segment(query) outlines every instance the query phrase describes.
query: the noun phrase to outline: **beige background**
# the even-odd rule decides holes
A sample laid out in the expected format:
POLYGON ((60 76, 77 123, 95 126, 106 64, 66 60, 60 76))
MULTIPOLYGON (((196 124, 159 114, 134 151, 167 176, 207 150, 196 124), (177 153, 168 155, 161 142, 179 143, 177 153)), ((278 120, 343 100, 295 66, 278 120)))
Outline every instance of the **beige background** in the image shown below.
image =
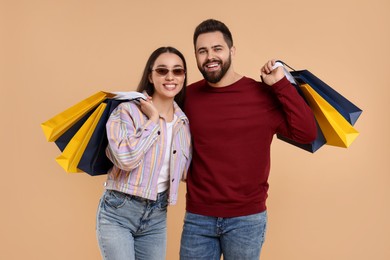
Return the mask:
MULTIPOLYGON (((260 67, 269 59, 275 57, 283 60, 297 69, 309 69, 364 110, 363 114, 355 126, 361 134, 349 149, 326 146, 313 155, 275 139, 273 144, 270 197, 268 201, 269 226, 261 258, 271 260, 370 259, 381 260, 390 259, 390 209, 389 132, 390 124, 388 108, 389 93, 390 25, 390 2, 386 0, 336 0, 224 1, 82 0, 1 0, 0 5, 0 46, 1 124, 2 164, 0 230, 0 259, 34 259, 79 260, 100 259, 95 233, 95 214, 98 201, 102 193, 105 176, 91 177, 85 174, 67 175, 54 160, 60 151, 51 143, 47 143, 41 130, 40 123, 98 90, 114 91, 134 90, 147 58, 154 49, 163 45, 172 45, 180 49, 186 56, 189 68, 189 83, 202 78, 195 65, 192 46, 192 34, 196 25, 204 19, 212 17, 224 21, 232 31, 237 49, 235 68, 238 72, 257 79, 260 67)), ((169 208, 169 232, 168 259, 178 259, 179 241, 184 211, 185 186, 182 185, 179 205, 169 208)))

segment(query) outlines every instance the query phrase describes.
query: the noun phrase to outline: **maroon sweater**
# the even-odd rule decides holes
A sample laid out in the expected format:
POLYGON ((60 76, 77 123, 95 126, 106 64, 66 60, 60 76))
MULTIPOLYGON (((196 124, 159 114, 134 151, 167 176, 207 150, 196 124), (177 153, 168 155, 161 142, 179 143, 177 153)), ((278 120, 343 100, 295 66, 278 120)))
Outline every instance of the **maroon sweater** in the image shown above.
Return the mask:
POLYGON ((220 88, 212 88, 204 79, 187 87, 185 111, 190 123, 190 128, 193 139, 193 158, 187 178, 186 210, 192 213, 218 217, 233 217, 259 213, 265 210, 268 187, 268 179, 270 168, 270 147, 273 137, 277 133, 301 143, 309 143, 316 138, 316 124, 311 110, 285 77, 271 87, 263 83, 244 77, 234 84, 220 88))

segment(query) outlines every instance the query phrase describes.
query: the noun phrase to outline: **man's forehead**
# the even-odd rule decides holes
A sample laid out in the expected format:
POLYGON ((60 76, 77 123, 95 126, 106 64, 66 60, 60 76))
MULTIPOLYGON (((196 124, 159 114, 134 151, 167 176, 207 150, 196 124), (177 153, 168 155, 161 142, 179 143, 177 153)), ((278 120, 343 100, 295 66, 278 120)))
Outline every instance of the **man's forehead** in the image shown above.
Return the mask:
POLYGON ((227 46, 227 45, 224 38, 222 33, 218 31, 217 32, 213 32, 201 34, 198 36, 196 44, 197 49, 202 48, 214 48, 220 46, 227 46))

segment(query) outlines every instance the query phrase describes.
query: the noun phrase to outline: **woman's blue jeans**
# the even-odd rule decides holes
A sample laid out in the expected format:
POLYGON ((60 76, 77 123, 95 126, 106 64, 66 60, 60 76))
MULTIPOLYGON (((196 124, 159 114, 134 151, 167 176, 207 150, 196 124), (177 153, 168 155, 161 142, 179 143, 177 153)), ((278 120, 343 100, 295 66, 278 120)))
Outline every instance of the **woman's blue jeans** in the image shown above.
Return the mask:
POLYGON ((168 193, 167 191, 158 194, 157 200, 153 201, 111 190, 106 190, 100 201, 97 216, 97 234, 100 250, 104 260, 138 260, 142 259, 149 260, 158 260, 165 259, 166 251, 166 224, 168 200, 167 201, 168 193))
POLYGON ((186 212, 181 240, 180 257, 181 260, 219 260, 222 254, 224 260, 259 260, 261 249, 264 241, 267 221, 267 211, 262 212, 262 213, 239 217, 225 218, 212 217, 199 215, 186 212))

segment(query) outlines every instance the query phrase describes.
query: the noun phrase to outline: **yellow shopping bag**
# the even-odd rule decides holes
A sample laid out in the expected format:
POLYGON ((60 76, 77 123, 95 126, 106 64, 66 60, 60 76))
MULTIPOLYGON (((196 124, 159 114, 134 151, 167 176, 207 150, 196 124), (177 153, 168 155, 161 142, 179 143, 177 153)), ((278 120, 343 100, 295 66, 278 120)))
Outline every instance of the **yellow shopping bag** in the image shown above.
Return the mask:
POLYGON ((93 95, 83 100, 75 105, 60 113, 55 116, 47 121, 41 124, 42 128, 47 140, 50 142, 56 141, 59 136, 60 136, 81 118, 91 111, 95 108, 107 98, 115 96, 114 94, 107 92, 100 91, 93 95))
POLYGON ((352 142, 356 139, 359 133, 341 114, 314 90, 310 85, 306 84, 301 84, 300 87, 316 118, 324 135, 326 140, 326 144, 334 146, 343 147, 349 147, 352 142))
POLYGON ((106 107, 107 103, 101 103, 77 132, 70 141, 60 156, 56 158, 56 161, 64 168, 66 172, 71 173, 83 172, 77 168, 77 167, 84 152, 95 129, 106 107))

